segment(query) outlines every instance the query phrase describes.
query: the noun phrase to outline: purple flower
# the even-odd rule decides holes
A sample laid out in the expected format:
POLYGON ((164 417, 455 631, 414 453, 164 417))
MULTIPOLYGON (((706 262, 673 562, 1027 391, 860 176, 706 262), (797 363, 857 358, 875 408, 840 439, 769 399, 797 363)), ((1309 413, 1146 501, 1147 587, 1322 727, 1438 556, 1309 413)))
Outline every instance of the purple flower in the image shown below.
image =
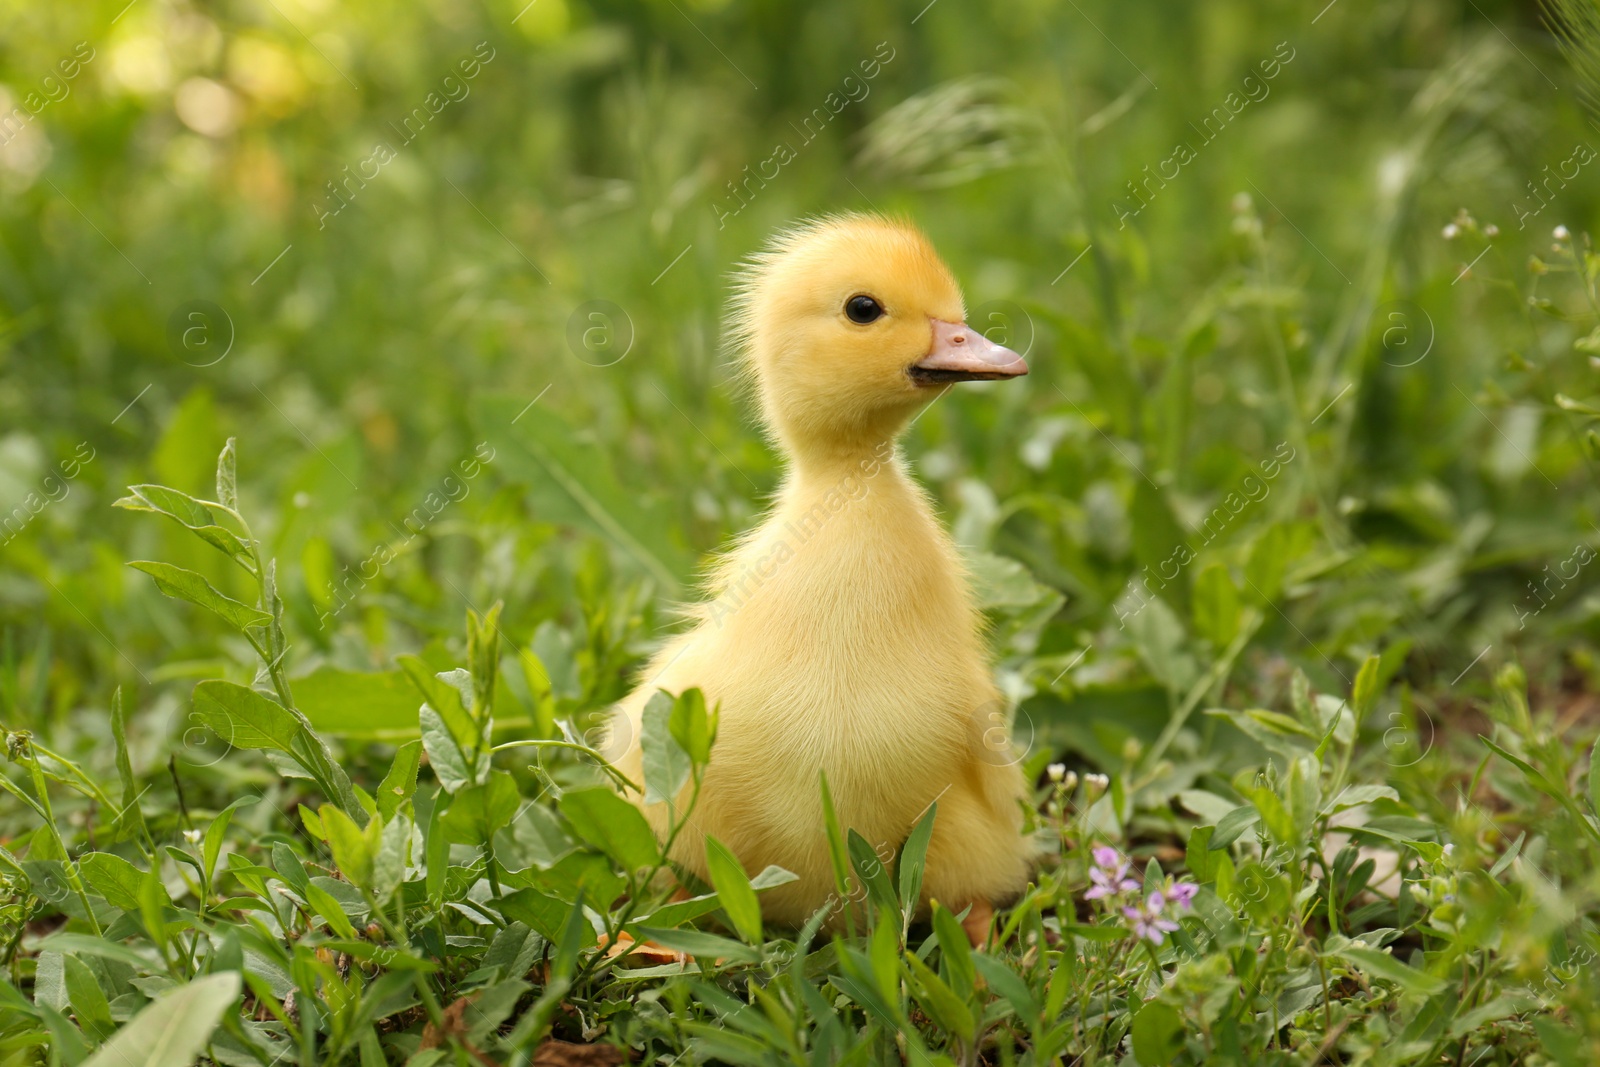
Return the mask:
POLYGON ((1109 846, 1099 846, 1092 850, 1094 865, 1090 871, 1091 887, 1085 895, 1085 899, 1095 900, 1139 889, 1138 883, 1127 876, 1128 864, 1115 849, 1109 846))
POLYGON ((1199 887, 1193 883, 1177 883, 1168 886, 1168 893, 1173 901, 1186 910, 1190 907, 1193 899, 1199 887))
POLYGON ((1177 923, 1162 917, 1166 901, 1161 891, 1152 891, 1139 907, 1124 906, 1123 915, 1128 919, 1135 938, 1145 938, 1157 945, 1162 944, 1166 933, 1174 931, 1179 928, 1177 923))

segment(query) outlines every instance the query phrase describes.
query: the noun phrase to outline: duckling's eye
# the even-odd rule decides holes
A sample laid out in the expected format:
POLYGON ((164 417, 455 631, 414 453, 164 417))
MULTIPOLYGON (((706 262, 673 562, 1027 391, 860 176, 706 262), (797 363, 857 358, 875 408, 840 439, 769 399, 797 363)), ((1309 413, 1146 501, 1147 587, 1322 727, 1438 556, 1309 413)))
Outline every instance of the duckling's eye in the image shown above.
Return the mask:
POLYGON ((847 300, 844 310, 848 318, 853 322, 859 324, 870 324, 884 315, 884 309, 873 297, 862 294, 853 296, 847 300))

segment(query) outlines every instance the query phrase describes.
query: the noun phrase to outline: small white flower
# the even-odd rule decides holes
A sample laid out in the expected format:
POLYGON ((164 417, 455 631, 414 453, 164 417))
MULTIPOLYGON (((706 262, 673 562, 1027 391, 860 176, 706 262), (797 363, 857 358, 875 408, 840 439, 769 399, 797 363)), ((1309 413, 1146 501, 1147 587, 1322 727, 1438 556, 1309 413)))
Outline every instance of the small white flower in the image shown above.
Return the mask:
POLYGON ((1252 200, 1249 194, 1241 191, 1232 198, 1231 206, 1233 211, 1238 214, 1242 214, 1251 210, 1252 204, 1252 200))
POLYGON ((1076 789, 1079 779, 1077 773, 1069 771, 1065 775, 1061 784, 1064 791, 1069 793, 1076 789))
POLYGON ((183 836, 185 840, 191 844, 197 844, 203 839, 203 832, 195 829, 183 830, 183 836))
POLYGON ((1565 225, 1557 225, 1552 232, 1554 237, 1558 241, 1564 241, 1570 238, 1570 232, 1565 225))
POLYGON ((1452 240, 1459 234, 1459 227, 1454 223, 1450 223, 1445 226, 1442 231, 1443 238, 1447 240, 1452 240))
POLYGON ((1445 858, 1453 857, 1454 847, 1453 843, 1448 843, 1443 846, 1442 851, 1445 858))
POLYGON ((1109 779, 1107 775, 1091 773, 1084 775, 1084 780, 1087 790, 1092 794, 1102 792, 1109 787, 1109 779))
POLYGON ((1499 230, 1497 226, 1493 224, 1489 224, 1484 227, 1483 233, 1488 237, 1491 238, 1498 236, 1499 230))
POLYGON ((1066 771, 1065 763, 1050 763, 1046 769, 1047 774, 1051 781, 1059 783, 1063 781, 1066 771))

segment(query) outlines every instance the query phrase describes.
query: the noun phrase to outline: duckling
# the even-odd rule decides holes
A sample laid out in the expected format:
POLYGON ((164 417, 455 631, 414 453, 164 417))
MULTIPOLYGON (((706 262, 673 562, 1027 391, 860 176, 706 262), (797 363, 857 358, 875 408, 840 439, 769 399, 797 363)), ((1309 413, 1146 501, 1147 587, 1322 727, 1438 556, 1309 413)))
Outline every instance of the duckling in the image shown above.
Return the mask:
MULTIPOLYGON (((704 834, 715 835, 752 874, 776 863, 799 877, 762 895, 763 914, 772 922, 796 926, 836 900, 819 783, 823 771, 842 827, 854 828, 887 859, 937 800, 920 906, 934 899, 957 913, 971 906, 966 922, 975 945, 987 930, 994 906, 1018 895, 1029 879, 1034 850, 1020 831, 1027 786, 1003 732, 1003 702, 992 680, 981 623, 961 560, 925 492, 913 480, 894 442, 916 414, 955 382, 1011 378, 1028 373, 1024 359, 966 325, 961 289, 926 237, 909 224, 871 215, 822 217, 782 234, 751 261, 736 287, 729 332, 754 383, 769 436, 788 462, 771 510, 719 561, 693 627, 666 643, 644 672, 644 682, 617 706, 611 725, 617 765, 634 781, 642 781, 641 712, 652 693, 698 687, 720 711, 719 730, 699 799, 671 858, 704 880, 704 834)), ((631 796, 663 839, 668 827, 667 805, 631 796)))

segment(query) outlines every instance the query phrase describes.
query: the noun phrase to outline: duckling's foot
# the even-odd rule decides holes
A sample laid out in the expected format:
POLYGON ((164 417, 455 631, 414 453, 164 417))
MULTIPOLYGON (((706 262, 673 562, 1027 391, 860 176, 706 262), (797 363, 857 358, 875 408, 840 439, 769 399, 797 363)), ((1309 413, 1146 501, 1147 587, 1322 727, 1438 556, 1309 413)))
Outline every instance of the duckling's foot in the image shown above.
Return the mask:
POLYGON ((988 900, 979 899, 972 902, 966 916, 961 922, 973 949, 982 949, 988 940, 990 926, 994 916, 994 908, 988 900))

